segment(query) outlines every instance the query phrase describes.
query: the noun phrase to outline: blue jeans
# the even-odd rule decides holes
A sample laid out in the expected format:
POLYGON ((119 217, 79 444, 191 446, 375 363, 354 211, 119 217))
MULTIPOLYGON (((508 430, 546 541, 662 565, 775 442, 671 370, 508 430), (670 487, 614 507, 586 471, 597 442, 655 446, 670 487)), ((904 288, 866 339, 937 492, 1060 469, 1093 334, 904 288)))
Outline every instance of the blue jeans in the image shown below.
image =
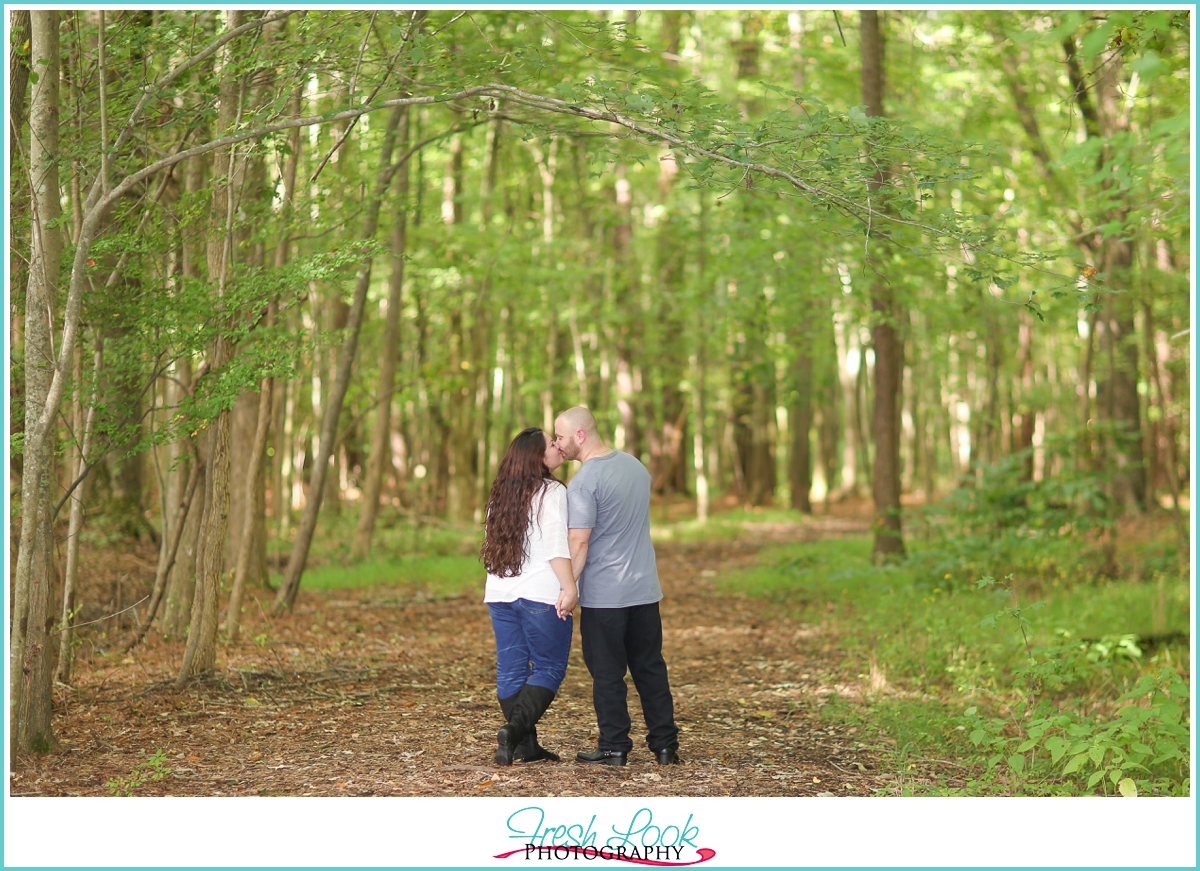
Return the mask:
POLYGON ((565 675, 570 649, 574 621, 571 616, 564 620, 558 617, 555 606, 518 598, 515 602, 488 603, 496 640, 498 697, 503 699, 513 696, 527 683, 542 687, 556 693, 565 675))

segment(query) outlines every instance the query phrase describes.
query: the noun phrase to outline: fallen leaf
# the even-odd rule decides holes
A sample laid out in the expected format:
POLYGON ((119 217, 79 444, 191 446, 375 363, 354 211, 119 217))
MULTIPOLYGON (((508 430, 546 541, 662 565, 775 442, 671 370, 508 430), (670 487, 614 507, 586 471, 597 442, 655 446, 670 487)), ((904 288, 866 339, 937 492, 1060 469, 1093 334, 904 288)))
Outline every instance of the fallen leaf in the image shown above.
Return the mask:
POLYGON ((260 752, 254 752, 248 757, 248 761, 253 762, 259 761, 263 758, 263 754, 260 752))
POLYGON ((476 784, 476 789, 486 789, 491 787, 495 782, 489 779, 476 784))

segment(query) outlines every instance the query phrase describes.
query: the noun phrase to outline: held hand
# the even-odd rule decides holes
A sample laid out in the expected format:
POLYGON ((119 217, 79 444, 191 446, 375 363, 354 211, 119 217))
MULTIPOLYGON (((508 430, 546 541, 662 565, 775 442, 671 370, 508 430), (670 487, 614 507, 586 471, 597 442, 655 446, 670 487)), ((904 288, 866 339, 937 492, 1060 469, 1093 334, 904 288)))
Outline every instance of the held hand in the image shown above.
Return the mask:
POLYGON ((572 587, 571 589, 561 589, 556 605, 557 614, 561 619, 566 620, 572 613, 578 602, 579 598, 577 588, 572 587))

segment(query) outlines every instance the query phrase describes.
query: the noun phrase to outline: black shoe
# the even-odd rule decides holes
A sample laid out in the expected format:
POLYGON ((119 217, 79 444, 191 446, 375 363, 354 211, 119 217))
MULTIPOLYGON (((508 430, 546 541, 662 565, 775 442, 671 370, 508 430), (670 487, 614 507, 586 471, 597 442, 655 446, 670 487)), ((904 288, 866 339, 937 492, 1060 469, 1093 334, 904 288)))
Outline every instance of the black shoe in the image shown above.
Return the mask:
POLYGON ((497 733, 498 748, 494 756, 495 765, 508 766, 513 763, 516 748, 520 741, 520 737, 516 733, 516 729, 510 724, 506 724, 497 733))
POLYGON ((656 762, 661 765, 676 764, 681 764, 682 761, 678 755, 676 748, 668 748, 655 752, 656 762))
POLYGON ((628 753, 620 751, 598 749, 590 752, 579 752, 576 757, 576 761, 584 763, 609 765, 616 766, 623 766, 627 764, 628 753))
POLYGON ((531 752, 524 749, 525 745, 523 743, 520 753, 515 757, 515 761, 527 764, 541 762, 559 762, 561 757, 538 744, 531 752))
MULTIPOLYGON (((557 762, 561 760, 558 755, 546 749, 539 744, 536 727, 533 727, 516 748, 513 755, 513 761, 524 763, 548 761, 557 762)), ((507 698, 500 698, 499 702, 506 721, 511 721, 516 703, 521 693, 519 692, 507 698)))
MULTIPOLYGON (((544 687, 526 684, 512 701, 507 723, 497 733, 498 748, 494 756, 495 764, 503 766, 511 765, 520 747, 554 699, 556 693, 544 687)), ((502 705, 510 701, 505 699, 502 705)))

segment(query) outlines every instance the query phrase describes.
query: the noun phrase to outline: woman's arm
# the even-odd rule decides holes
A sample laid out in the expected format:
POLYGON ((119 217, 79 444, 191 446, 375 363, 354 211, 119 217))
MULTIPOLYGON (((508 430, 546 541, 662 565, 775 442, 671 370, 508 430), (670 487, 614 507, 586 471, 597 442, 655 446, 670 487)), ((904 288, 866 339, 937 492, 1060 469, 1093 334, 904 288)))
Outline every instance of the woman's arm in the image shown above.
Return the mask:
POLYGON ((576 581, 572 574, 572 563, 570 559, 558 557, 550 559, 550 564, 560 584, 561 591, 556 604, 556 610, 559 617, 565 620, 570 616, 579 600, 578 589, 576 581))

